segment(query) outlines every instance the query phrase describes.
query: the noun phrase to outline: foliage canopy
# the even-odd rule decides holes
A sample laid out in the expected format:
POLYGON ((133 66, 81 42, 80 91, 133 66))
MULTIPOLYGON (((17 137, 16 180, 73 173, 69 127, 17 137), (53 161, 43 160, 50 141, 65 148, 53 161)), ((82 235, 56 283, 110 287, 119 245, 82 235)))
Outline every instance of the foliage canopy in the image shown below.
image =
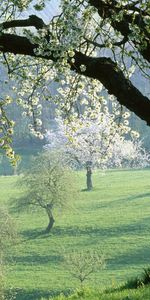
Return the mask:
MULTIPOLYGON (((41 104, 39 104, 39 99, 53 99, 49 87, 51 81, 59 81, 65 93, 61 91, 58 95, 56 102, 65 118, 78 112, 78 103, 81 99, 81 95, 87 88, 90 83, 92 87, 91 92, 93 96, 97 93, 97 86, 100 91, 102 85, 106 88, 109 94, 115 96, 119 104, 124 106, 141 118, 150 124, 150 100, 139 89, 134 86, 130 77, 136 68, 144 76, 148 79, 149 75, 150 49, 150 9, 148 0, 133 1, 125 0, 121 1, 93 0, 61 0, 57 16, 49 17, 47 24, 41 15, 45 8, 49 16, 51 15, 50 6, 47 6, 47 2, 43 0, 34 5, 34 1, 17 1, 12 0, 10 1, 2 1, 0 10, 1 22, 0 26, 1 30, 0 39, 1 62, 7 67, 10 78, 18 82, 17 86, 12 87, 14 93, 18 103, 23 106, 25 115, 33 118, 33 123, 30 127, 31 131, 41 138, 42 136, 40 131, 41 123, 39 116, 41 112, 41 104), (71 92, 69 86, 73 87, 71 92), (31 9, 34 14, 30 14, 31 9)), ((1 137, 0 144, 2 148, 6 150, 7 155, 14 161, 14 154, 10 146, 14 123, 7 116, 5 107, 12 101, 11 95, 6 95, 0 100, 1 126, 1 137)))

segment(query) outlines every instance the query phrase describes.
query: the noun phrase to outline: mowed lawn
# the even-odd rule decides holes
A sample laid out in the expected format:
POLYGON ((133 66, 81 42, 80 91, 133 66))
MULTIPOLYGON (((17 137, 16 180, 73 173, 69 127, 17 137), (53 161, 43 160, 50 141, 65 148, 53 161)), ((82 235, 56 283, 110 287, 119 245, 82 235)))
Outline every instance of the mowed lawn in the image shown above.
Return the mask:
POLYGON ((104 172, 98 171, 93 172, 93 176, 94 190, 90 192, 85 191, 85 172, 78 172, 78 185, 79 195, 74 203, 70 200, 71 204, 67 211, 55 210, 55 224, 51 234, 46 235, 41 232, 46 226, 48 221, 45 212, 41 210, 35 211, 31 209, 25 212, 18 212, 15 208, 15 202, 19 197, 23 195, 23 191, 16 184, 18 176, 0 177, 0 183, 1 195, 0 200, 2 205, 9 207, 12 215, 15 220, 19 235, 17 245, 13 246, 9 249, 9 266, 7 272, 7 288, 12 287, 18 289, 18 295, 17 300, 28 299, 39 299, 43 296, 52 295, 58 292, 79 287, 78 281, 71 277, 63 261, 63 252, 70 252, 73 250, 96 250, 104 254, 106 258, 106 268, 92 275, 90 279, 86 283, 86 285, 99 288, 104 288, 108 286, 114 287, 132 277, 141 274, 144 267, 149 267, 150 256, 150 170, 113 170, 104 172))

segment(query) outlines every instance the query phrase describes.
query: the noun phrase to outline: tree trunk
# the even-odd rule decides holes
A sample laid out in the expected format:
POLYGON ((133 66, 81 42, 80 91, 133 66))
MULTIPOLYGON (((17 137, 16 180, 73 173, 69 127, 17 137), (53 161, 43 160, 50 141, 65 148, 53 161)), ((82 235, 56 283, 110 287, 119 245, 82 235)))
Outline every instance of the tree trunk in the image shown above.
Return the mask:
POLYGON ((92 190, 93 187, 92 182, 92 170, 90 166, 87 166, 87 175, 86 173, 87 179, 87 189, 88 191, 92 190))
POLYGON ((53 217, 52 211, 48 206, 48 204, 46 210, 49 220, 48 226, 46 228, 46 233, 49 233, 51 230, 55 221, 53 217))

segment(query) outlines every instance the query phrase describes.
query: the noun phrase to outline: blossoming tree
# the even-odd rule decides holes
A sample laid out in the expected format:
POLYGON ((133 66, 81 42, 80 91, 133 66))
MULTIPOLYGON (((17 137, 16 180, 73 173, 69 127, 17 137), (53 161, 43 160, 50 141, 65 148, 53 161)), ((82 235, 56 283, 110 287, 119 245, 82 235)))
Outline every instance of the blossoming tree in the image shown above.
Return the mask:
POLYGON ((61 0, 58 13, 51 18, 51 13, 49 7, 46 8, 48 16, 47 22, 41 17, 40 10, 43 11, 47 1, 42 0, 36 4, 31 0, 12 0, 8 1, 2 1, 0 9, 0 16, 1 20, 0 27, 0 58, 2 63, 7 69, 9 75, 7 79, 12 82, 12 86, 6 94, 1 97, 0 102, 0 145, 14 164, 16 158, 11 146, 14 122, 9 119, 7 112, 9 108, 9 102, 15 101, 25 109, 24 114, 33 119, 30 125, 30 129, 33 133, 42 138, 40 130, 41 123, 40 118, 41 109, 39 99, 45 99, 52 100, 53 98, 49 91, 50 82, 56 81, 69 80, 72 91, 65 90, 69 96, 63 104, 58 96, 57 103, 66 115, 69 113, 74 114, 73 107, 76 103, 71 101, 72 95, 76 93, 80 96, 80 89, 88 90, 89 82, 93 80, 93 89, 89 92, 94 95, 97 91, 97 87, 103 85, 110 95, 114 95, 119 103, 135 113, 149 125, 150 123, 150 102, 147 96, 141 93, 139 89, 135 87, 132 80, 129 76, 136 67, 141 74, 147 78, 150 76, 148 71, 150 59, 149 26, 149 2, 144 0, 136 1, 105 1, 85 0, 81 1, 77 0, 61 0), (11 88, 15 95, 10 98, 11 88), (75 82, 78 83, 78 89, 74 88, 75 82), (80 84, 84 86, 80 88, 80 84), (33 14, 30 13, 31 9, 33 14))
MULTIPOLYGON (((149 156, 143 148, 141 143, 138 139, 138 132, 132 131, 130 127, 122 123, 117 124, 114 119, 114 115, 112 115, 108 112, 104 114, 101 112, 95 115, 91 110, 88 115, 84 114, 78 118, 76 118, 70 122, 63 121, 63 119, 57 118, 57 126, 55 130, 51 130, 47 132, 46 137, 48 143, 45 147, 46 149, 61 150, 63 154, 62 158, 67 159, 71 164, 86 167, 87 173, 86 172, 87 180, 87 190, 91 190, 93 186, 92 181, 92 168, 95 167, 105 168, 110 167, 120 167, 125 165, 129 167, 130 165, 135 166, 146 166, 149 162, 149 156), (125 136, 130 133, 130 139, 126 140, 125 136)), ((128 111, 124 115, 124 123, 128 124, 127 116, 129 117, 128 111)))

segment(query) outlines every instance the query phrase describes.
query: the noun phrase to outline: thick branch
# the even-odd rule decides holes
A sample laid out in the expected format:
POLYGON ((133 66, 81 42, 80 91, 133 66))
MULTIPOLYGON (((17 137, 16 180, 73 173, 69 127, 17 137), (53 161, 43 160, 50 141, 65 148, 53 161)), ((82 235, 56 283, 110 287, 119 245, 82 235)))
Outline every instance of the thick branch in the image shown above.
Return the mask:
POLYGON ((8 53, 7 52, 15 54, 20 54, 25 55, 36 56, 34 50, 36 50, 38 46, 38 45, 33 44, 25 37, 18 36, 13 34, 4 34, 4 33, 0 35, 0 51, 4 53, 8 53))
MULTIPOLYGON (((88 77, 97 79, 103 84, 110 94, 112 94, 117 97, 118 102, 126 107, 133 112, 142 119, 146 121, 149 126, 150 124, 150 102, 148 98, 142 95, 138 89, 132 85, 132 83, 127 79, 125 77, 122 71, 118 68, 116 63, 115 63, 109 58, 104 57, 96 58, 89 57, 79 52, 75 52, 75 63, 71 65, 72 70, 76 71, 77 73, 82 74, 88 77), (86 66, 86 72, 81 72, 80 68, 81 64, 86 66)), ((28 55, 33 57, 37 57, 35 51, 39 46, 31 43, 26 37, 8 34, 2 34, 0 37, 0 46, 1 52, 7 52, 17 54, 28 55)), ((52 54, 45 56, 41 54, 38 57, 51 60, 56 60, 52 54)))
POLYGON ((105 87, 108 91, 109 94, 113 94, 117 99, 120 104, 123 105, 142 119, 146 121, 149 126, 150 124, 150 101, 147 97, 143 96, 141 92, 132 84, 130 80, 126 79, 122 71, 118 68, 117 64, 113 62, 110 58, 105 57, 93 58, 77 52, 75 58, 75 66, 72 67, 72 69, 76 69, 77 72, 85 75, 85 76, 93 78, 99 80, 105 87), (86 66, 86 71, 81 73, 80 69, 80 65, 82 64, 86 66))
POLYGON ((46 25, 41 18, 40 18, 35 15, 30 15, 28 19, 16 20, 7 21, 0 24, 0 26, 2 29, 6 29, 20 27, 27 27, 32 26, 36 28, 37 30, 41 29, 46 26, 46 25))

